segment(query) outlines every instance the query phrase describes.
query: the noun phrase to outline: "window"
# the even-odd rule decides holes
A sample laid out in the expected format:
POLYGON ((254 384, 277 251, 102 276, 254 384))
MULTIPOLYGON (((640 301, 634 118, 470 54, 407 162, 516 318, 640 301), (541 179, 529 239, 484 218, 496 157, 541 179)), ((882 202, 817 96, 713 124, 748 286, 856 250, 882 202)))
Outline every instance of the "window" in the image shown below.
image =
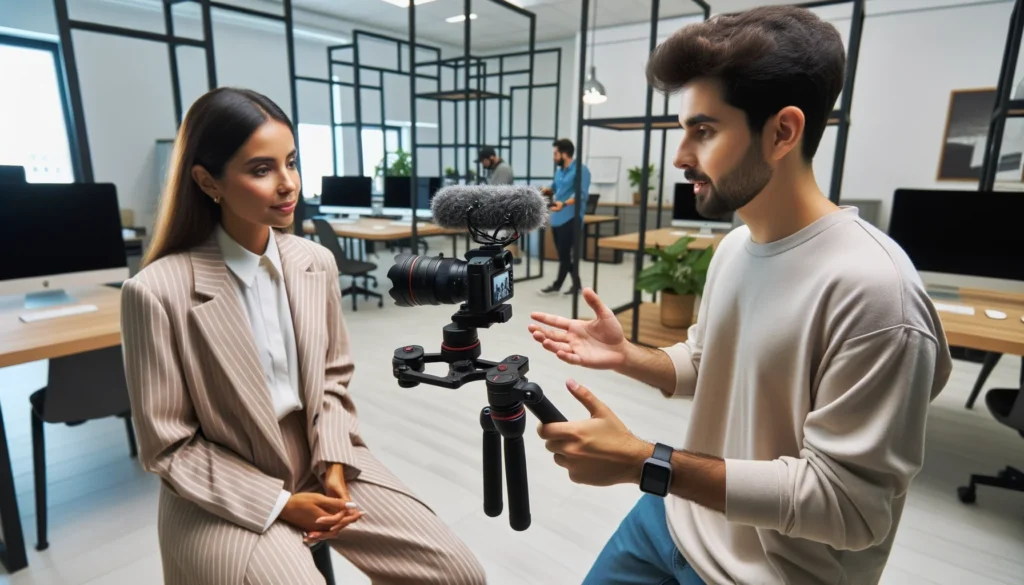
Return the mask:
MULTIPOLYGON (((332 159, 333 154, 330 125, 298 123, 299 154, 303 197, 308 198, 321 196, 322 177, 335 175, 332 159)), ((341 148, 339 143, 339 157, 341 148)))
POLYGON ((63 183, 75 182, 75 174, 72 162, 68 123, 68 110, 59 69, 56 43, 0 34, 0 80, 18 80, 18 83, 4 83, 0 96, 0 164, 24 166, 28 182, 63 183))

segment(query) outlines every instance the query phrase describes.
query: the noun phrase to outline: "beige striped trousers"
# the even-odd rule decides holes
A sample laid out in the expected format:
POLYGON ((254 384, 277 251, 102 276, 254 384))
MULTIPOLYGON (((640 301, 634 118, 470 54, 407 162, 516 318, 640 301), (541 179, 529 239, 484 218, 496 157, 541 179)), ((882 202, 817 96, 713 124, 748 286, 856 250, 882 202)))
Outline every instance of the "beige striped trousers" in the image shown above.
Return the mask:
MULTIPOLYGON (((403 493, 373 484, 355 480, 348 483, 350 495, 365 513, 361 519, 344 529, 328 544, 370 578, 375 585, 478 585, 486 583, 484 571, 466 545, 424 505, 403 493)), ((317 571, 299 530, 279 520, 260 538, 247 566, 245 585, 321 585, 325 581, 317 571)), ((304 429, 304 415, 298 411, 286 417, 281 424, 294 478, 305 478, 297 491, 319 491, 319 483, 310 470, 309 449, 304 429)))

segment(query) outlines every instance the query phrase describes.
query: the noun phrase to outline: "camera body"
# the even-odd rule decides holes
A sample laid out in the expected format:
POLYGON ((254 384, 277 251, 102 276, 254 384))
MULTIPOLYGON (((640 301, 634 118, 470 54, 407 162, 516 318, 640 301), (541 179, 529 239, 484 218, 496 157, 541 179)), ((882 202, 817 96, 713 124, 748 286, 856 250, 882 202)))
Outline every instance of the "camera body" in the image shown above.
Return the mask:
POLYGON ((466 296, 467 309, 469 313, 478 315, 487 314, 514 296, 513 257, 509 251, 499 246, 484 246, 466 252, 466 275, 467 279, 466 296))

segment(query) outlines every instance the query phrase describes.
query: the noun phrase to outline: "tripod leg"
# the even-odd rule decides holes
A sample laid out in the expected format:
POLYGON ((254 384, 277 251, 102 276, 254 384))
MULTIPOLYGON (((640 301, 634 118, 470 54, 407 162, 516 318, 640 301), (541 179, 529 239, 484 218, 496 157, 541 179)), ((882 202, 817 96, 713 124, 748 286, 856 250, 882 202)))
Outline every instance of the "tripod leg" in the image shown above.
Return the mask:
POLYGON ((490 517, 495 517, 501 515, 503 509, 502 490, 501 479, 502 481, 501 439, 500 435, 495 427, 490 415, 490 407, 485 407, 481 413, 480 422, 483 429, 483 470, 484 512, 490 517))
POLYGON ((518 531, 526 530, 531 525, 531 517, 529 499, 527 472, 525 457, 524 441, 521 435, 517 437, 505 439, 505 464, 507 475, 507 485, 509 504, 509 521, 512 529, 518 531))

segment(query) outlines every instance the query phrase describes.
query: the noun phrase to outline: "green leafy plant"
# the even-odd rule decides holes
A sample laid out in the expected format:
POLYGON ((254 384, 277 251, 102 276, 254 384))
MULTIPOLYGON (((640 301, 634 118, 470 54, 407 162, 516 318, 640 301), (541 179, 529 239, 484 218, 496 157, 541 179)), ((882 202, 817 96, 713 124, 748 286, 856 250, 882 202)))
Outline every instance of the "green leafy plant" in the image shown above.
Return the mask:
POLYGON ((401 177, 406 177, 411 176, 411 154, 399 148, 394 153, 390 153, 375 167, 375 176, 379 177, 385 175, 385 168, 386 162, 389 158, 393 159, 392 164, 386 168, 386 176, 401 177))
POLYGON ((446 167, 444 171, 444 176, 451 179, 458 178, 458 172, 454 168, 450 167, 446 167))
POLYGON ((689 244, 695 239, 686 235, 666 248, 655 247, 646 249, 646 253, 658 258, 653 264, 643 269, 637 277, 636 288, 651 293, 666 291, 672 292, 681 296, 702 294, 706 281, 708 268, 714 252, 711 246, 698 250, 689 250, 689 244))
MULTIPOLYGON (((642 169, 640 166, 636 166, 628 169, 628 181, 633 189, 639 189, 642 177, 642 169)), ((655 169, 654 165, 649 165, 648 184, 648 191, 654 190, 655 176, 655 169)))

